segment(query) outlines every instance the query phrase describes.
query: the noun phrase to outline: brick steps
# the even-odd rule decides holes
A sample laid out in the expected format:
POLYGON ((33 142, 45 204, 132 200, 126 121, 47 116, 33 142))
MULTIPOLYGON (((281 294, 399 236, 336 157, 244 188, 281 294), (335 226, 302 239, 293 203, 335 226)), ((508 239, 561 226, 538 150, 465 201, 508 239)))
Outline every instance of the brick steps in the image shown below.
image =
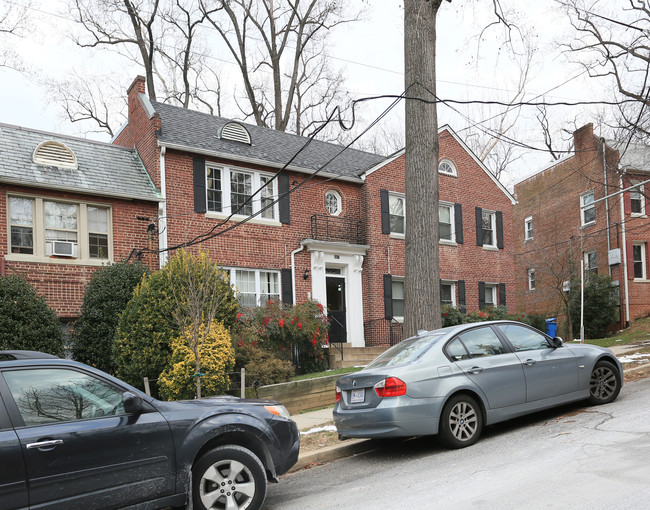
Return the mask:
POLYGON ((341 344, 343 353, 341 358, 341 350, 330 346, 329 356, 330 368, 334 369, 337 368, 366 365, 390 347, 388 346, 360 347, 353 347, 349 344, 341 344))

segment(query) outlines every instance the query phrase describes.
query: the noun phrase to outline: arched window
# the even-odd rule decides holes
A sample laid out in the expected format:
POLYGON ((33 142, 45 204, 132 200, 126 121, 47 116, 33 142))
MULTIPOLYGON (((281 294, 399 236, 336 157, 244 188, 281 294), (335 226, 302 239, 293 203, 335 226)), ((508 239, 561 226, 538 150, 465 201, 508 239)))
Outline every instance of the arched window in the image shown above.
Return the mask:
POLYGON ((444 159, 439 163, 438 172, 441 174, 453 176, 457 176, 457 172, 455 167, 451 161, 444 159))
POLYGON ((342 202, 341 195, 337 191, 333 190, 329 190, 325 196, 325 205, 327 210, 331 215, 336 216, 340 214, 342 210, 342 202))

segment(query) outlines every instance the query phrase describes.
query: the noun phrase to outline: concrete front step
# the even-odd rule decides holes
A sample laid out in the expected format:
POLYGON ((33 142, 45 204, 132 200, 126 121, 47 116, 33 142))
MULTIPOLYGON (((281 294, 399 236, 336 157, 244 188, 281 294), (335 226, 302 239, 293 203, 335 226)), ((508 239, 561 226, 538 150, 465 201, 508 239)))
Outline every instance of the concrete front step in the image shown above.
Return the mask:
POLYGON ((388 346, 358 347, 354 347, 349 344, 339 344, 342 348, 342 354, 338 348, 330 347, 329 355, 330 369, 338 368, 365 365, 369 363, 390 347, 388 346))

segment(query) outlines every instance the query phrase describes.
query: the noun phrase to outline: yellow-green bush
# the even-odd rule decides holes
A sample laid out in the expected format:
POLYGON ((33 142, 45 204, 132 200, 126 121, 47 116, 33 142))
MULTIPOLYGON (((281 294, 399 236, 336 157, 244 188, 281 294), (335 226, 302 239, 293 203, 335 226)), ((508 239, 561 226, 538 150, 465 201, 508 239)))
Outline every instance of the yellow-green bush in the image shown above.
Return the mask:
MULTIPOLYGON (((235 362, 235 356, 229 333, 220 322, 213 321, 203 343, 199 348, 200 372, 205 375, 201 377, 201 395, 206 396, 222 394, 229 388, 229 379, 227 373, 233 369, 235 362)), ((171 363, 161 374, 158 383, 161 397, 168 400, 189 399, 196 396, 196 371, 195 356, 190 346, 192 339, 191 331, 186 330, 184 334, 173 338, 171 346, 171 363)), ((205 325, 201 324, 199 334, 202 338, 205 333, 205 325)))

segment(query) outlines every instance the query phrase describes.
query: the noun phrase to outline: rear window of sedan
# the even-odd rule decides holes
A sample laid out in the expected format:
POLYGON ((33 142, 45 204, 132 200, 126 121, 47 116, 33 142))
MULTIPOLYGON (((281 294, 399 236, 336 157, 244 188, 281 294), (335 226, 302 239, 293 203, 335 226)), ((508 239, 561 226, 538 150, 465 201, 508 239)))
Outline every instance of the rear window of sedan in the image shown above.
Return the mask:
POLYGON ((378 368, 413 362, 419 358, 434 344, 440 339, 442 335, 427 335, 420 337, 414 337, 403 341, 387 350, 367 366, 367 368, 378 368))

